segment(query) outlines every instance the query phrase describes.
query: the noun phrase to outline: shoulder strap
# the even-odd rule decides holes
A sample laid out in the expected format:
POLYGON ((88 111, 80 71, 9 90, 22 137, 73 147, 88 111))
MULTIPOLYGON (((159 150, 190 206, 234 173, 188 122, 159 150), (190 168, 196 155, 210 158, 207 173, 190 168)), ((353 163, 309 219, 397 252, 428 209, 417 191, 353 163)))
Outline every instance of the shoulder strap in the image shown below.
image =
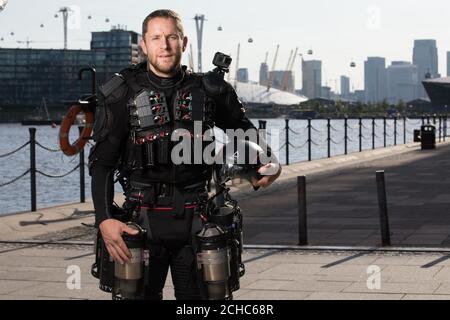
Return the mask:
POLYGON ((137 82, 136 77, 138 73, 142 72, 142 69, 146 67, 146 62, 142 62, 142 63, 137 64, 130 67, 122 70, 120 73, 123 77, 126 83, 133 91, 137 93, 138 92, 142 89, 140 85, 137 82))

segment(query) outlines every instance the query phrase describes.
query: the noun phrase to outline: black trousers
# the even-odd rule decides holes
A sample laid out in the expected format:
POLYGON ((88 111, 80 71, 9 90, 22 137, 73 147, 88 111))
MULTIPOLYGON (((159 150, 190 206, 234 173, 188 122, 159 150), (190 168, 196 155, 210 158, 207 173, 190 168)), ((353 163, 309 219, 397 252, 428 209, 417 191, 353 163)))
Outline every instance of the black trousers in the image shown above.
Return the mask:
POLYGON ((200 300, 203 296, 196 266, 195 254, 193 248, 189 245, 179 248, 174 249, 165 247, 161 245, 150 245, 150 251, 148 273, 148 277, 146 285, 146 298, 152 300, 163 300, 163 290, 166 280, 169 268, 170 266, 172 280, 174 286, 175 296, 177 300, 200 300))
POLYGON ((166 280, 169 268, 170 268, 175 294, 176 300, 198 300, 205 296, 202 284, 198 274, 196 262, 195 250, 192 246, 192 236, 202 228, 202 223, 198 215, 194 215, 194 209, 185 209, 184 218, 176 219, 174 211, 154 212, 150 210, 142 214, 143 219, 142 224, 149 232, 149 261, 145 286, 145 298, 152 300, 161 300, 163 297, 163 290, 166 280))

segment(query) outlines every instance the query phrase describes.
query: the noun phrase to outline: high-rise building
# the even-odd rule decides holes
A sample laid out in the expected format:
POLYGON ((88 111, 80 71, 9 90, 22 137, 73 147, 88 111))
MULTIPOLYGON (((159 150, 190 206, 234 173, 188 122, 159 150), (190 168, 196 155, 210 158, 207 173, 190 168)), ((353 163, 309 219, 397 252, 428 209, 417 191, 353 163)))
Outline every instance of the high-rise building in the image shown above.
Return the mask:
POLYGON ((302 72, 303 76, 302 83, 302 91, 304 95, 310 99, 321 97, 322 93, 322 61, 318 60, 311 60, 307 61, 303 60, 302 63, 302 72))
POLYGON ((340 94, 343 99, 348 99, 350 95, 350 78, 346 76, 341 76, 340 79, 340 94))
POLYGON ((393 61, 391 65, 387 68, 388 91, 388 102, 392 104, 397 104, 401 99, 403 102, 407 102, 417 98, 418 80, 418 67, 414 65, 409 62, 401 61, 393 61))
POLYGON ((237 71, 237 80, 238 82, 247 83, 249 82, 249 78, 248 69, 246 68, 239 68, 237 71))
POLYGON ((386 82, 386 62, 385 58, 379 57, 368 57, 364 65, 365 89, 365 101, 369 103, 377 103, 383 101, 386 97, 387 93, 386 82))
POLYGON ((440 77, 438 70, 438 51, 437 47, 436 40, 414 40, 413 59, 413 64, 417 66, 418 72, 418 98, 426 98, 427 95, 421 81, 427 78, 431 78, 431 79, 440 77))
POLYGON ((259 78, 259 84, 262 86, 267 86, 267 83, 269 75, 269 69, 267 63, 261 63, 260 67, 259 78))
POLYGON ((78 81, 78 70, 85 67, 95 66, 97 84, 101 84, 114 74, 125 68, 131 64, 139 62, 142 58, 139 46, 140 35, 135 32, 114 28, 107 32, 92 32, 91 50, 36 49, 20 49, 4 48, 0 49, 0 104, 25 106, 26 105, 39 105, 43 97, 44 97, 49 106, 60 106, 69 101, 77 101, 82 94, 89 93, 91 89, 90 80, 78 81))
POLYGON ((352 93, 353 99, 354 100, 360 102, 364 102, 366 95, 365 96, 365 91, 363 90, 355 90, 353 94, 352 93))
POLYGON ((331 87, 327 86, 322 86, 321 91, 321 98, 327 99, 331 99, 332 97, 332 91, 331 87))
POLYGON ((447 76, 450 77, 450 51, 448 52, 447 53, 447 76))
POLYGON ((140 45, 141 35, 135 32, 121 29, 117 27, 113 26, 110 31, 102 32, 92 32, 91 45, 91 50, 101 50, 105 51, 107 61, 110 65, 114 66, 129 60, 133 63, 137 63, 141 61, 142 53, 140 45))
POLYGON ((269 79, 272 79, 272 82, 271 87, 276 89, 291 92, 295 91, 294 90, 294 78, 293 73, 292 71, 276 70, 274 71, 270 71, 269 74, 269 79))

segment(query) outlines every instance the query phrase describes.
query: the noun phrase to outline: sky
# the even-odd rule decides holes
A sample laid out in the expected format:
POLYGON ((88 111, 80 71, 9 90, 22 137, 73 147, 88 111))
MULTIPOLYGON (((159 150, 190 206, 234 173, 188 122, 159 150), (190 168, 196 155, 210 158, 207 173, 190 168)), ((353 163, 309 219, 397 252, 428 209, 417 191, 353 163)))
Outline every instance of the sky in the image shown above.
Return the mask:
MULTIPOLYGON (((155 9, 168 8, 176 11, 182 16, 186 33, 193 46, 195 66, 197 62, 197 39, 193 17, 197 14, 204 14, 206 18, 203 37, 203 72, 213 68, 211 62, 215 52, 219 51, 232 55, 232 71, 235 66, 238 42, 241 44, 239 66, 249 68, 250 80, 258 81, 259 67, 269 51, 268 65, 271 69, 276 48, 279 43, 280 49, 275 69, 286 69, 290 51, 297 47, 307 60, 318 59, 323 61, 322 79, 324 84, 339 91, 339 79, 341 75, 350 76, 352 89, 364 89, 364 62, 368 56, 386 57, 388 63, 398 60, 412 61, 413 39, 437 39, 439 58, 439 73, 446 75, 446 52, 450 50, 450 2, 441 0, 370 0, 320 0, 308 1, 276 0, 230 0, 226 1, 210 0, 150 0, 144 1, 130 0, 122 1, 92 0, 9 0, 5 8, 0 14, 0 37, 5 38, 0 43, 0 47, 25 48, 26 44, 16 42, 30 40, 30 48, 63 48, 63 24, 61 16, 53 17, 60 7, 69 6, 79 10, 79 14, 70 21, 68 49, 89 49, 90 31, 109 31, 111 26, 119 24, 140 33, 142 20, 155 9), (352 61, 356 62, 356 68, 349 68, 352 61), (313 55, 306 54, 309 49, 313 49, 313 55), (222 25, 222 32, 216 29, 222 25), (252 43, 247 42, 249 38, 253 39, 252 43)), ((301 61, 299 56, 294 65, 297 89, 301 87, 301 61)), ((182 62, 188 64, 187 51, 182 62)))

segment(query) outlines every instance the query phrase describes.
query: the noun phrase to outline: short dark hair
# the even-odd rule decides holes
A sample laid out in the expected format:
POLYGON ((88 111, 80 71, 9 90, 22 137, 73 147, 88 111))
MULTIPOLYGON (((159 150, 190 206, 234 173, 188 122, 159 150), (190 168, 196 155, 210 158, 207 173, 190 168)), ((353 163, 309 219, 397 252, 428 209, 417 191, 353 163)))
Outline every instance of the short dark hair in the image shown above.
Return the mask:
POLYGON ((144 39, 148 28, 148 23, 151 19, 159 17, 164 18, 170 18, 174 20, 178 31, 181 38, 185 37, 184 36, 184 29, 183 27, 181 18, 179 14, 169 9, 160 9, 154 11, 147 16, 144 20, 142 26, 142 36, 144 39))

